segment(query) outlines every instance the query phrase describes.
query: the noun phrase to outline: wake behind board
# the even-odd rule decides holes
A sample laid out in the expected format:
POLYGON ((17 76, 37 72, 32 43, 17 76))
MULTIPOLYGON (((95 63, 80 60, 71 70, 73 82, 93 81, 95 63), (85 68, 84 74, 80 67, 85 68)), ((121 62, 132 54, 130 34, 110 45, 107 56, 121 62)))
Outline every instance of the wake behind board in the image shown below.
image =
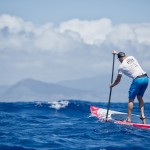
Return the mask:
MULTIPOLYGON (((141 128, 150 129, 150 124, 145 124, 137 123, 141 121, 142 120, 140 120, 138 115, 132 115, 132 118, 133 122, 129 123, 130 122, 127 122, 121 120, 125 120, 127 115, 127 113, 124 113, 116 111, 109 110, 109 112, 108 116, 107 121, 111 121, 117 124, 124 125, 132 126, 141 128)), ((90 106, 90 108, 91 114, 101 120, 105 120, 106 122, 106 116, 107 110, 105 109, 93 106, 90 106)))

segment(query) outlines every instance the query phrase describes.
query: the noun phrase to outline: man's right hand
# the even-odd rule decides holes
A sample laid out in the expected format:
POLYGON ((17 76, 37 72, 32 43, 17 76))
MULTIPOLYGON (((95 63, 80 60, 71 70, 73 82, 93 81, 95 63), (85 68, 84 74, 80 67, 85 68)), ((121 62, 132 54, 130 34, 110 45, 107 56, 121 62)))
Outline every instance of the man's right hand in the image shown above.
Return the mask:
POLYGON ((115 49, 114 51, 113 49, 112 54, 118 54, 118 53, 115 49))

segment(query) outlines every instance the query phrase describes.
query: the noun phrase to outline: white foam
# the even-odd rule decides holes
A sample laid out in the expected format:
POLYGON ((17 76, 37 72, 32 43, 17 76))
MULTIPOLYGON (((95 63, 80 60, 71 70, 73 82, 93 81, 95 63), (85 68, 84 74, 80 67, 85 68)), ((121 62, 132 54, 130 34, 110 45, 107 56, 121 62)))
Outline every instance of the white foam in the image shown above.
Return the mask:
POLYGON ((50 108, 53 108, 57 110, 62 109, 60 108, 65 108, 67 105, 68 107, 69 101, 66 101, 62 100, 62 101, 48 102, 50 104, 50 108))

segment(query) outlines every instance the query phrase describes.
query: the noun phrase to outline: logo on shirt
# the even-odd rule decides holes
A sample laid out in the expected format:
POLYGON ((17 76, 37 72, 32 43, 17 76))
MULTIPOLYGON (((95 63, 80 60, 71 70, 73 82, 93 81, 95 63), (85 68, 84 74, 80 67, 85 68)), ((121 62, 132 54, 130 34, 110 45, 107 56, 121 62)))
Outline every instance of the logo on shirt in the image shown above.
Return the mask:
POLYGON ((128 64, 132 64, 134 61, 134 59, 128 59, 127 62, 128 64))
POLYGON ((129 59, 128 58, 127 63, 131 65, 132 68, 137 67, 139 65, 133 60, 135 59, 129 59))

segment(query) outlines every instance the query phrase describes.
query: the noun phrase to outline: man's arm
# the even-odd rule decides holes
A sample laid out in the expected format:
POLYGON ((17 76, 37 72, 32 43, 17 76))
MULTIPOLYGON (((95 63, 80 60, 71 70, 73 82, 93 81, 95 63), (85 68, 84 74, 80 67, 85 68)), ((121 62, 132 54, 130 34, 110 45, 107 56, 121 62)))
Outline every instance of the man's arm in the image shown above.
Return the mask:
POLYGON ((118 85, 121 80, 122 76, 123 75, 119 74, 118 75, 115 81, 113 81, 115 82, 111 84, 110 87, 111 88, 117 85, 117 83, 118 85))

